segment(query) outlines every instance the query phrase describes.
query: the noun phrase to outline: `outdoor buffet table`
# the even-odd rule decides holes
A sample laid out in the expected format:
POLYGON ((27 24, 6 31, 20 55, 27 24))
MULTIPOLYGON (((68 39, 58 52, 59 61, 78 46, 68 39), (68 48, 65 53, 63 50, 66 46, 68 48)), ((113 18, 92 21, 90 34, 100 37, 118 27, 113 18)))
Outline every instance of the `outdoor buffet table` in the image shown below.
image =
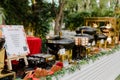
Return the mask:
MULTIPOLYGON (((115 78, 120 74, 120 70, 119 68, 120 64, 119 60, 120 62, 120 46, 117 47, 112 48, 114 49, 107 49, 107 51, 103 51, 99 53, 99 56, 93 59, 93 57, 89 57, 89 61, 88 59, 84 60, 79 60, 81 61, 77 63, 79 64, 73 63, 75 64, 71 64, 56 72, 51 74, 46 74, 50 76, 42 77, 41 76, 43 75, 38 76, 40 77, 36 79, 38 79, 41 78, 39 79, 44 78, 46 80, 115 80, 115 78)), ((43 72, 41 71, 43 70, 39 69, 39 73, 43 72)), ((52 69, 51 69, 47 71, 52 71, 52 69)), ((33 72, 36 73, 36 72, 37 71, 33 72)), ((34 78, 36 77, 31 77, 34 78)), ((56 68, 55 69, 56 71, 56 68)))
POLYGON ((30 55, 40 53, 41 53, 42 44, 42 40, 40 38, 36 37, 29 37, 28 35, 27 40, 28 45, 30 52, 29 56, 30 55))

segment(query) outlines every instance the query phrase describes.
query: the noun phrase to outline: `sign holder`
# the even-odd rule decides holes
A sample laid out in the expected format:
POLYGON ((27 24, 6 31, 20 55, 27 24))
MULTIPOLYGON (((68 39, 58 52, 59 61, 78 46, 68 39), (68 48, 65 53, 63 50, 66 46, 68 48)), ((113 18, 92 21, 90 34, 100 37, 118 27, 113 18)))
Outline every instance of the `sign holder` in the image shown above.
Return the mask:
POLYGON ((9 71, 10 70, 12 70, 12 65, 11 61, 14 60, 18 60, 23 58, 25 62, 26 67, 28 64, 27 58, 26 55, 21 55, 19 56, 18 56, 11 58, 6 59, 9 71))
POLYGON ((5 38, 5 46, 7 57, 8 58, 4 61, 6 61, 8 66, 8 70, 12 70, 12 62, 10 61, 15 60, 24 59, 25 64, 27 67, 28 63, 26 55, 29 53, 28 43, 27 45, 26 35, 24 29, 22 25, 0 25, 0 27, 2 30, 3 37, 5 38))

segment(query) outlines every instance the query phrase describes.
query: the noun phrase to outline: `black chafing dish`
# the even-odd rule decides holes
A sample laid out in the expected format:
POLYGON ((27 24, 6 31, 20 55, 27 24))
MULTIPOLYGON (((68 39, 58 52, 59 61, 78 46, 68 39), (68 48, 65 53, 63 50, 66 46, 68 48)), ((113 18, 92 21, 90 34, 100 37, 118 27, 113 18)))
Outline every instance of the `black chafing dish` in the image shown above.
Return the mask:
POLYGON ((66 38, 62 38, 54 37, 56 38, 51 38, 47 40, 47 46, 52 49, 54 50, 58 50, 59 49, 62 47, 66 49, 71 49, 73 45, 74 41, 74 40, 66 38))
POLYGON ((88 34, 92 35, 96 33, 96 29, 89 26, 80 26, 82 27, 78 27, 76 30, 76 32, 77 34, 82 33, 88 34))
POLYGON ((54 37, 47 39, 46 45, 47 45, 49 53, 55 55, 57 60, 58 60, 58 54, 57 54, 59 50, 59 49, 64 48, 67 50, 72 49, 74 45, 74 40, 72 39, 65 38, 61 38, 58 36, 56 37, 54 37))
POLYGON ((95 34, 95 40, 101 40, 102 39, 106 40, 107 38, 107 36, 103 34, 95 34))
POLYGON ((94 40, 94 36, 87 34, 83 33, 85 34, 76 34, 75 37, 75 44, 76 44, 73 48, 73 52, 72 56, 73 54, 72 59, 80 59, 85 58, 87 51, 87 47, 88 47, 93 44, 92 43, 94 40))
POLYGON ((91 46, 96 44, 93 42, 95 40, 94 36, 96 33, 96 29, 89 26, 82 26, 80 27, 79 27, 76 29, 75 42, 76 45, 73 47, 73 52, 72 56, 73 54, 72 58, 75 59, 81 59, 86 57, 84 56, 86 56, 88 51, 86 50, 91 46), (76 43, 77 42, 79 43, 76 43))
POLYGON ((47 54, 43 53, 45 54, 42 53, 40 54, 35 54, 27 57, 29 65, 29 67, 33 67, 31 68, 37 67, 48 68, 52 67, 52 66, 55 62, 55 56, 50 54, 47 54))
POLYGON ((110 33, 108 32, 113 31, 115 30, 111 27, 104 26, 100 26, 100 28, 101 32, 106 33, 110 33))

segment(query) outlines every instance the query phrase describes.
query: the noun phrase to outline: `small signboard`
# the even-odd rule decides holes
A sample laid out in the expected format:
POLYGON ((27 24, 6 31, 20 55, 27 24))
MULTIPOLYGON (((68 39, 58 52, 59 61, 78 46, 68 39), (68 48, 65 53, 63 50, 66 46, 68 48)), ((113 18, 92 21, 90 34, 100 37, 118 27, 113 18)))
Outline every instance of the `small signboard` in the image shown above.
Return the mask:
POLYGON ((4 27, 2 27, 2 32, 5 38, 5 47, 7 54, 8 58, 10 58, 16 56, 23 55, 27 55, 28 52, 29 54, 29 50, 26 40, 26 35, 24 31, 24 29, 22 25, 4 25, 4 27))
POLYGON ((17 58, 17 60, 21 58, 24 58, 26 66, 27 65, 28 65, 27 59, 26 56, 29 52, 28 43, 27 45, 26 35, 24 29, 22 25, 0 25, 0 27, 2 31, 2 37, 6 38, 5 39, 5 46, 7 57, 8 64, 9 70, 12 70, 11 60, 16 60, 17 58))

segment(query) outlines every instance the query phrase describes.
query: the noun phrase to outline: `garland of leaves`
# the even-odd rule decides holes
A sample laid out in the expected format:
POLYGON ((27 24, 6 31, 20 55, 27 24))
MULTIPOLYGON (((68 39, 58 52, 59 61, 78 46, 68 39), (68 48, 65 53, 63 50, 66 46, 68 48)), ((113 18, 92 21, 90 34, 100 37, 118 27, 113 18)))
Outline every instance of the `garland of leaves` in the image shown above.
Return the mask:
POLYGON ((67 73, 73 73, 77 70, 80 70, 81 65, 83 65, 88 64, 91 59, 93 62, 97 60, 101 57, 105 55, 109 55, 114 53, 120 50, 120 45, 118 45, 113 48, 107 51, 102 51, 97 54, 93 55, 94 56, 90 56, 77 62, 78 63, 66 68, 62 68, 62 70, 56 72, 52 75, 47 76, 46 79, 47 80, 52 80, 53 76, 54 78, 55 76, 56 80, 59 80, 59 77, 61 77, 65 75, 67 73))

